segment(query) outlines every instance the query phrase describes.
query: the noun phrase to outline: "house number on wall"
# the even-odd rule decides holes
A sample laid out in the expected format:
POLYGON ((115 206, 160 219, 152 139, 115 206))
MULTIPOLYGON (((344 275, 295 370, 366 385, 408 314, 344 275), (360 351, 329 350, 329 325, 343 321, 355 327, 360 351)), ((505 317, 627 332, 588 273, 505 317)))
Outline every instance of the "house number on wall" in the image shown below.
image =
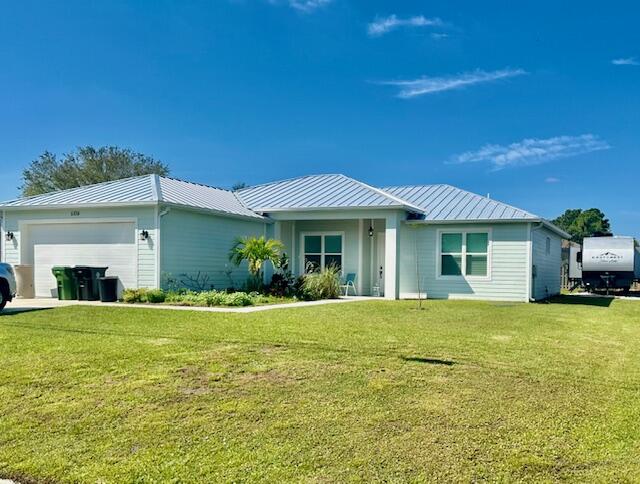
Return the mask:
POLYGON ((80 214, 80 212, 75 210, 73 211, 71 211, 70 214, 72 217, 75 216, 79 216, 80 214))

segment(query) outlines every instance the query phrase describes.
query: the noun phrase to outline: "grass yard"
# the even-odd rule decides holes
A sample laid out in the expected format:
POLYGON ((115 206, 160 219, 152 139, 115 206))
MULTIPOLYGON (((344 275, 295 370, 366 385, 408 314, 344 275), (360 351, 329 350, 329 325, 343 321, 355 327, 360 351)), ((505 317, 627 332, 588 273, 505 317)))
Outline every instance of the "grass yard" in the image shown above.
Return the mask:
POLYGON ((521 480, 640 481, 640 302, 564 298, 555 303, 535 305, 476 302, 428 302, 424 311, 415 310, 415 303, 375 301, 241 314, 228 314, 119 308, 73 307, 0 316, 0 476, 23 481, 112 482, 203 481, 516 481, 521 480))

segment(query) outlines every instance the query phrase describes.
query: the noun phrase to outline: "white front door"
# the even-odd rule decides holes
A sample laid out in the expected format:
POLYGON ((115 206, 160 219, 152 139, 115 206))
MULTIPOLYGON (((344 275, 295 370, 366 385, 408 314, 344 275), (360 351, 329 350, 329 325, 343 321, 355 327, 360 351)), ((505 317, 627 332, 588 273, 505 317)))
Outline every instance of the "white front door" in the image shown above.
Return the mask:
POLYGON ((57 283, 51 272, 52 267, 58 265, 68 266, 81 265, 108 267, 106 275, 119 277, 122 287, 137 288, 137 251, 135 226, 133 222, 101 223, 62 223, 29 225, 27 230, 28 250, 27 258, 34 266, 34 280, 36 297, 55 297, 57 293, 57 283))
POLYGON ((380 289, 380 296, 384 295, 384 275, 385 257, 385 234, 382 232, 377 234, 376 239, 377 239, 376 254, 376 265, 374 268, 374 286, 378 286, 380 289))

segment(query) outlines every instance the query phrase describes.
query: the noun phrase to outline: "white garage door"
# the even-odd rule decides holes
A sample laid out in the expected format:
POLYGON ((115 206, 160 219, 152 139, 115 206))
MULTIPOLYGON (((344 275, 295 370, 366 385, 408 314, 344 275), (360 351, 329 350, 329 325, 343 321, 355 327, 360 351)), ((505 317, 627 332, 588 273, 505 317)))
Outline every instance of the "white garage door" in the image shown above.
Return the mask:
POLYGON ((28 227, 28 241, 34 267, 35 292, 37 297, 52 297, 57 296, 56 281, 51 272, 52 267, 58 265, 72 266, 77 265, 108 266, 107 275, 120 277, 120 287, 137 287, 136 233, 134 223, 117 223, 74 223, 52 224, 35 224, 28 227))

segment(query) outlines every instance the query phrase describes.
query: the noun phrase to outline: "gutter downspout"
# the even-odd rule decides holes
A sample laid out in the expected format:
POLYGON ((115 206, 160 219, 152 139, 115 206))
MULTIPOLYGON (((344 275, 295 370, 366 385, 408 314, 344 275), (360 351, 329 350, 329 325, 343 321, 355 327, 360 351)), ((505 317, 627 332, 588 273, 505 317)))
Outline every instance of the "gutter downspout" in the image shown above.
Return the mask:
POLYGON ((166 207, 160 212, 160 205, 157 205, 155 210, 156 214, 156 280, 157 289, 161 288, 161 218, 169 212, 171 208, 166 207))
POLYGON ((533 294, 534 287, 533 276, 533 231, 538 230, 544 226, 544 222, 539 222, 535 224, 531 223, 529 225, 528 250, 528 279, 527 283, 528 289, 527 288, 529 302, 535 301, 533 294))

